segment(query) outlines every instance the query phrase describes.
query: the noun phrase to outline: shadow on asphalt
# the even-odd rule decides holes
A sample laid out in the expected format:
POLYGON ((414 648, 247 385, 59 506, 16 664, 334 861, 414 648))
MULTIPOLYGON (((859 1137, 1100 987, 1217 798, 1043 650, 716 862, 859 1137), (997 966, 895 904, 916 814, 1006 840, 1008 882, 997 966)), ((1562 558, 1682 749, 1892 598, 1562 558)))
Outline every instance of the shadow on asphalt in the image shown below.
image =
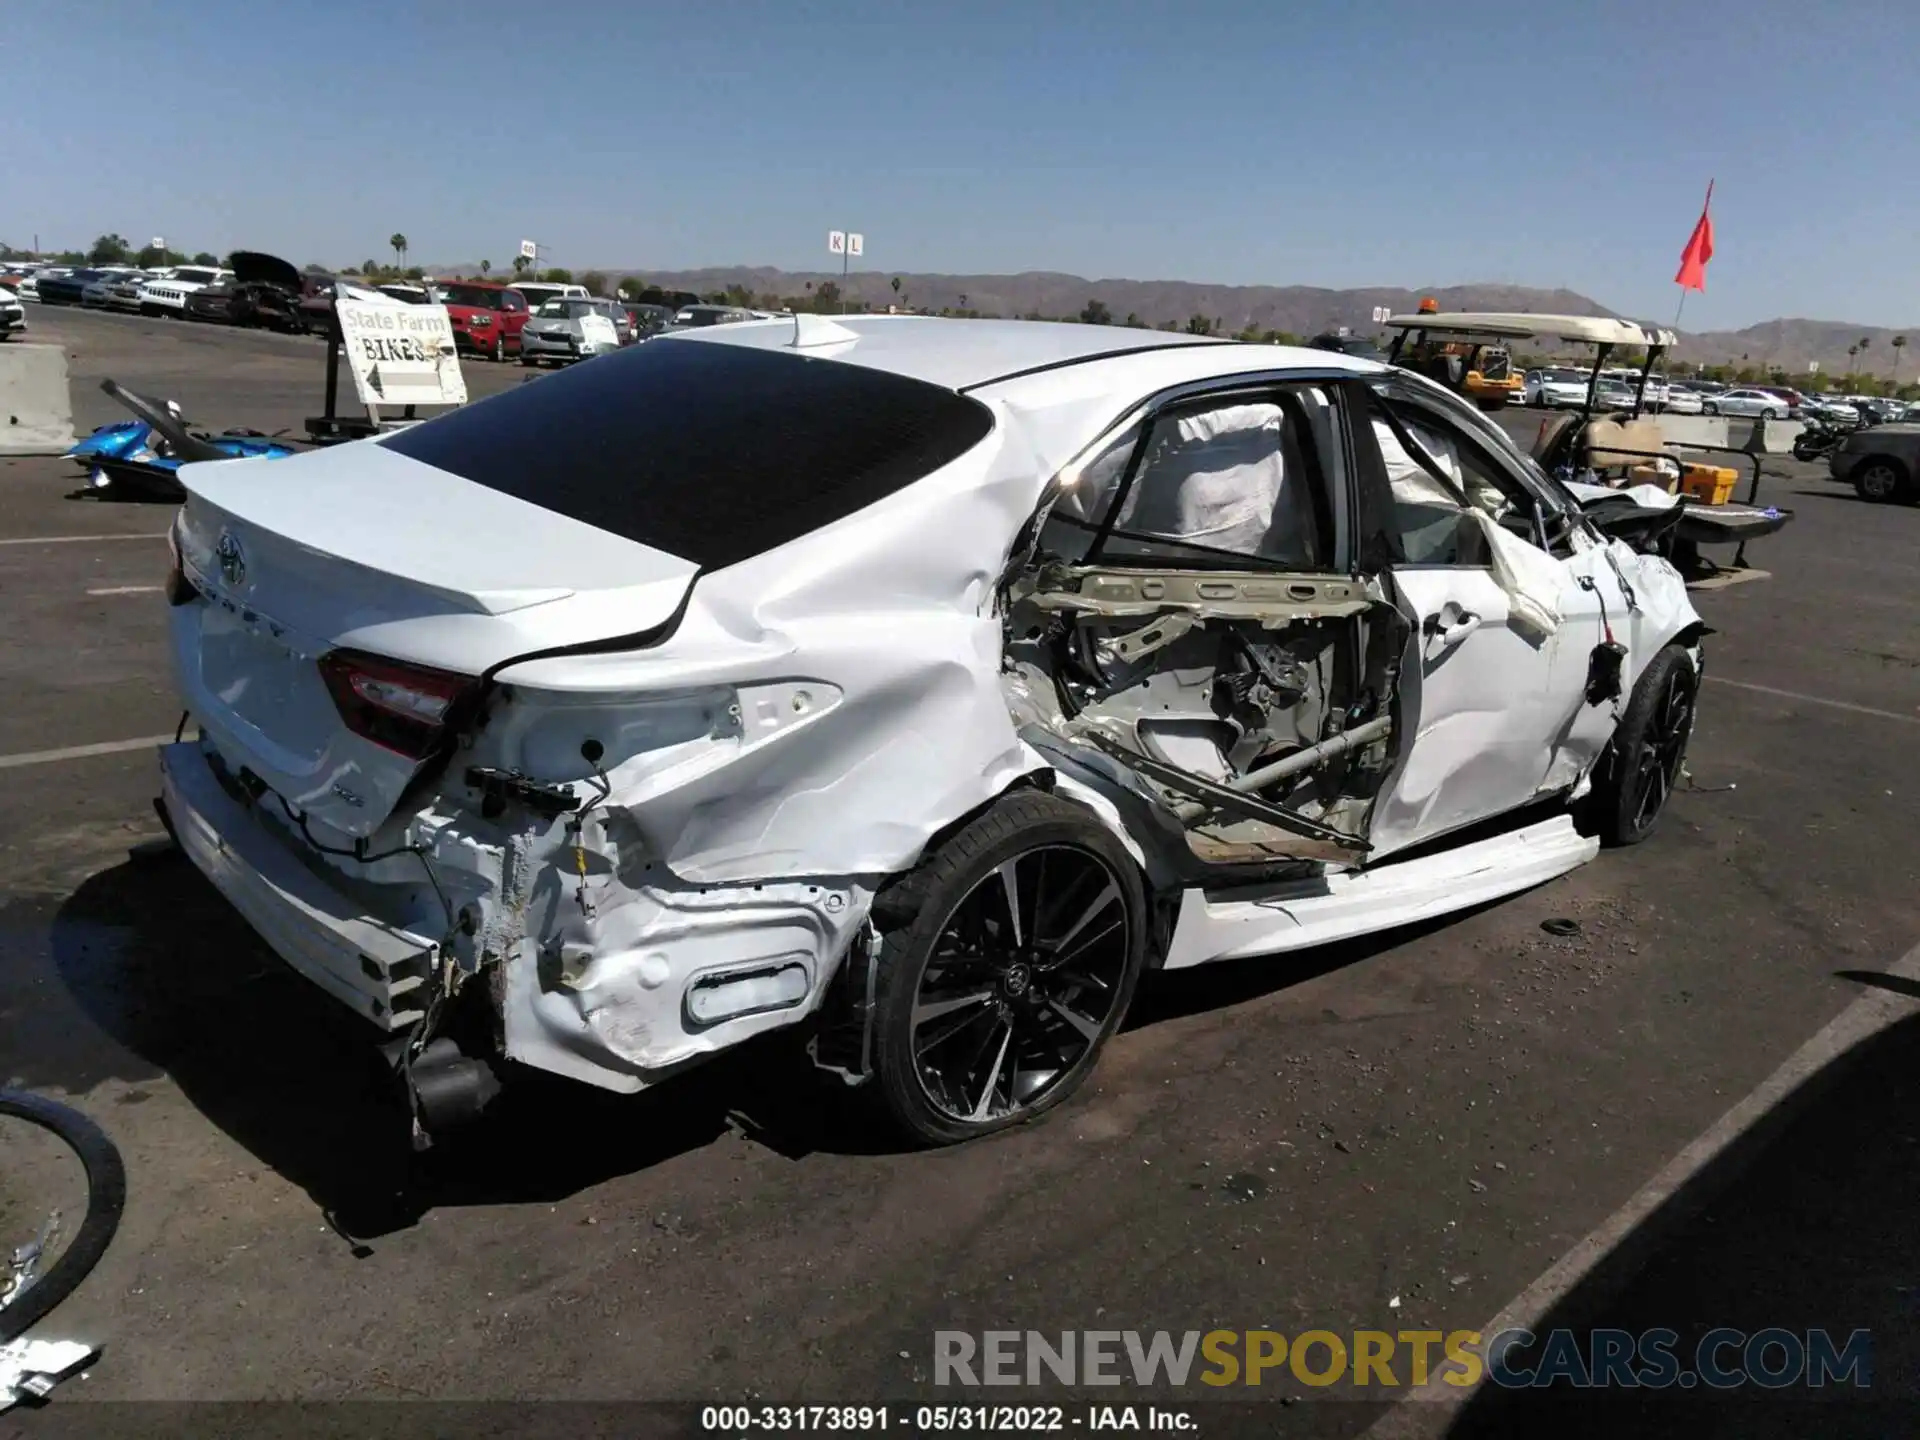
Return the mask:
MULTIPOLYGON (((149 1066, 168 1074, 193 1106, 258 1158, 307 1192, 341 1233, 362 1241, 406 1228, 432 1207, 550 1202, 709 1144, 730 1129, 790 1160, 812 1153, 877 1154, 902 1147, 867 1090, 852 1090, 813 1068, 796 1033, 771 1034, 641 1095, 618 1095, 522 1067, 480 1124, 415 1154, 400 1091, 375 1050, 381 1035, 274 958, 243 921, 176 852, 122 863, 89 878, 62 903, 50 926, 51 962, 74 1003, 123 1051, 50 1035, 22 1060, 26 1083, 80 1094, 110 1078, 142 1078, 149 1066), (146 1064, 128 1075, 127 1053, 146 1064)), ((1445 924, 1435 923, 1321 949, 1282 969, 1256 959, 1208 966, 1189 974, 1148 976, 1127 1023, 1134 1028, 1270 995, 1445 924)))
MULTIPOLYGON (((1557 1440, 1623 1436, 1752 1439, 1920 1434, 1920 1118, 1920 1016, 1884 1030, 1829 1065, 1692 1180, 1605 1258, 1595 1272, 1546 1317, 1541 1330, 1567 1326, 1584 1340, 1593 1327, 1677 1331, 1673 1354, 1690 1370, 1697 1344, 1715 1326, 1745 1331, 1826 1329, 1842 1350, 1854 1330, 1870 1331, 1870 1389, 1834 1382, 1825 1386, 1576 1390, 1564 1382, 1549 1389, 1482 1388, 1449 1431, 1451 1440, 1501 1440, 1514 1436, 1552 1435, 1557 1440)), ((1907 995, 1920 989, 1893 976, 1840 971, 1844 977, 1907 995)), ((1519 1351, 1523 1366, 1539 1357, 1519 1351)))

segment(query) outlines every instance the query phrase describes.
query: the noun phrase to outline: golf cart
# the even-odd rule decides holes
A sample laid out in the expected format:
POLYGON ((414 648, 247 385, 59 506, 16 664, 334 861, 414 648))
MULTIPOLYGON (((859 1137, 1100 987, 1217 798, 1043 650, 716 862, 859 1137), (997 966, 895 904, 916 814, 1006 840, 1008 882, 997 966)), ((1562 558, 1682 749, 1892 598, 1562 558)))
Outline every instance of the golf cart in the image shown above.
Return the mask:
POLYGON ((1386 324, 1397 333, 1388 352, 1388 363, 1414 370, 1464 396, 1483 410, 1498 410, 1522 398, 1525 379, 1513 370, 1511 352, 1502 341, 1516 331, 1478 326, 1473 322, 1505 320, 1513 317, 1439 313, 1432 300, 1423 300, 1417 315, 1392 317, 1386 324))
POLYGON ((1428 364, 1454 347, 1469 346, 1476 357, 1500 341, 1540 340, 1593 346, 1594 354, 1582 407, 1543 420, 1531 451, 1535 461, 1570 485, 1593 524, 1624 539, 1656 533, 1668 538, 1662 550, 1686 573, 1715 569, 1698 555, 1699 545, 1738 544, 1733 566, 1745 569, 1744 542, 1780 530, 1793 512, 1757 505, 1761 456, 1751 449, 1736 449, 1687 434, 1697 422, 1646 413, 1648 377, 1676 340, 1672 331, 1613 317, 1496 313, 1440 313, 1425 310, 1388 320, 1398 333, 1389 358, 1447 384, 1428 364), (1682 451, 1737 456, 1750 464, 1752 477, 1745 503, 1732 503, 1736 470, 1687 458, 1682 451), (1625 348, 1644 352, 1629 387, 1622 389, 1601 374, 1615 353, 1625 348))

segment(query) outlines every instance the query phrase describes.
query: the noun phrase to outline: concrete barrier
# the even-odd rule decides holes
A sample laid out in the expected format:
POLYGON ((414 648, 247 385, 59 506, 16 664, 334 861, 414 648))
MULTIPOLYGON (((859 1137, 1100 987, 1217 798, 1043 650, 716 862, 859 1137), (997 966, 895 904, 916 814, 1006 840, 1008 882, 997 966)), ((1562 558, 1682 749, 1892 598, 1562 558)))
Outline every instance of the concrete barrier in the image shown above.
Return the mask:
POLYGON ((58 345, 0 343, 0 454, 13 456, 59 454, 75 443, 65 351, 58 345))
POLYGON ((1805 428, 1802 422, 1756 419, 1731 419, 1727 421, 1730 446, 1753 454, 1791 454, 1793 441, 1805 428))
POLYGON ((1682 447, 1707 445, 1724 447, 1729 445, 1729 421, 1723 417, 1695 416, 1678 416, 1663 413, 1658 418, 1661 430, 1668 443, 1682 447))

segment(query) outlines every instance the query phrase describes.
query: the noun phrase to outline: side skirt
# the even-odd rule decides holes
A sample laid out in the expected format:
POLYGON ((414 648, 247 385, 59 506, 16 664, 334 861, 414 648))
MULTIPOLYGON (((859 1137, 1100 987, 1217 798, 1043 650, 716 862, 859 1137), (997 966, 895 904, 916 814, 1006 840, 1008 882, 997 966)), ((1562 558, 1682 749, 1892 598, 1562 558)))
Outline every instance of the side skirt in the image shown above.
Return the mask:
POLYGON ((1439 854, 1354 872, 1336 872, 1312 880, 1259 888, 1257 898, 1190 887, 1184 894, 1163 968, 1176 969, 1216 960, 1288 952, 1421 921, 1519 892, 1565 873, 1595 857, 1599 840, 1578 834, 1570 816, 1561 816, 1439 854))

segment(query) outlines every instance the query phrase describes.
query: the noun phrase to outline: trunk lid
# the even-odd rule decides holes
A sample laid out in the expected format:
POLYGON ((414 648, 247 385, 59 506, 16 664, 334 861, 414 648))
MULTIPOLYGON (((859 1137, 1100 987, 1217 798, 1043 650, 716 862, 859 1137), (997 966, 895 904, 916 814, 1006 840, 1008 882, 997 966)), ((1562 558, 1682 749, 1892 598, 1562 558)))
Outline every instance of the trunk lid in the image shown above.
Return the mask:
POLYGON ((318 664, 324 654, 343 649, 468 677, 530 652, 645 632, 672 620, 693 580, 698 565, 366 441, 272 462, 244 460, 185 466, 179 474, 188 494, 175 531, 182 566, 203 598, 172 611, 174 666, 185 702, 231 767, 248 769, 295 807, 351 836, 369 835, 384 821, 422 762, 357 734, 344 720, 318 664))

